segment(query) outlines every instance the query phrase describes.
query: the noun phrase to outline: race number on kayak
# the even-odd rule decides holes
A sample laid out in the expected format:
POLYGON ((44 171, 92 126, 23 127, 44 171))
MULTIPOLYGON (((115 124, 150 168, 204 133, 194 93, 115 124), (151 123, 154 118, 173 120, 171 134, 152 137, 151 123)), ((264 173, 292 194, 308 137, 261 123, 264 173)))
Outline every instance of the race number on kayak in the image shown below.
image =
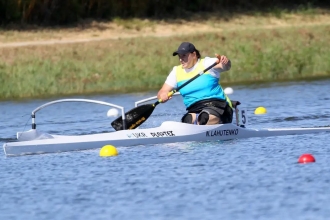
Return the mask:
POLYGON ((236 123, 239 125, 241 125, 246 126, 248 122, 247 112, 246 109, 243 108, 238 110, 238 114, 236 119, 236 123), (237 122, 238 120, 238 124, 237 122))

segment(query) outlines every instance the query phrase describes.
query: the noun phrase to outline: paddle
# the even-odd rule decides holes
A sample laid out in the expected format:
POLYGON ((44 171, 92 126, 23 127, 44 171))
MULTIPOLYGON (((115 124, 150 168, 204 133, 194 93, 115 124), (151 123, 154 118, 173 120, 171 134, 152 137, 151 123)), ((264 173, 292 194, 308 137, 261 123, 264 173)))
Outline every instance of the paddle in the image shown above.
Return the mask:
MULTIPOLYGON (((148 118, 152 113, 157 105, 163 101, 161 99, 152 104, 147 104, 139 106, 133 109, 126 113, 125 112, 126 122, 126 127, 129 129, 134 129, 139 126, 148 119, 148 118)), ((177 92, 185 86, 215 66, 219 63, 220 63, 220 55, 216 55, 218 59, 217 61, 189 80, 180 86, 176 89, 173 90, 168 93, 168 97, 170 97, 175 93, 177 92)), ((112 126, 116 131, 125 129, 124 124, 122 117, 119 117, 111 123, 112 126)))

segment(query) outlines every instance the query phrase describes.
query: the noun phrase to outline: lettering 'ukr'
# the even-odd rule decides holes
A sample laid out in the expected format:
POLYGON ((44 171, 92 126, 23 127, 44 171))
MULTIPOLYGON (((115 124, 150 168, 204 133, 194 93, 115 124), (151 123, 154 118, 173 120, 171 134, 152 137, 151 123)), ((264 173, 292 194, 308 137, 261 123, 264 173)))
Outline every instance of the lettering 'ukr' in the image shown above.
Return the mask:
POLYGON ((238 135, 238 131, 239 133, 238 129, 230 129, 226 130, 220 130, 208 131, 206 132, 206 136, 227 136, 238 135))
POLYGON ((137 138, 141 138, 146 137, 148 136, 144 133, 142 132, 140 133, 132 133, 132 135, 133 135, 137 138))

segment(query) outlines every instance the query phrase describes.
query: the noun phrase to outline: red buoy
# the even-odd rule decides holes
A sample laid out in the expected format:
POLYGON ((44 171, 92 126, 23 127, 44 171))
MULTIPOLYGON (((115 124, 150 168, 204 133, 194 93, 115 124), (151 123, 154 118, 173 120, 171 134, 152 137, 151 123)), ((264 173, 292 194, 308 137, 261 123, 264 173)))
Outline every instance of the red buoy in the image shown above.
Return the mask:
POLYGON ((298 160, 298 163, 308 163, 315 162, 315 159, 313 155, 309 154, 304 154, 300 156, 298 160))

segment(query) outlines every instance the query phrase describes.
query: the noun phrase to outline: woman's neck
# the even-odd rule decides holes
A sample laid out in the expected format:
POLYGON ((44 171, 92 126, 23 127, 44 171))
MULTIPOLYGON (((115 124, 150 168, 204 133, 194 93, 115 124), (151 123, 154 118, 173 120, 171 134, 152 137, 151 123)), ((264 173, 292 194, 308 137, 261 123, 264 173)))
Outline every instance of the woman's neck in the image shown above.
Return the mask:
POLYGON ((189 69, 193 68, 198 61, 198 59, 194 59, 191 65, 190 65, 186 68, 189 69))

